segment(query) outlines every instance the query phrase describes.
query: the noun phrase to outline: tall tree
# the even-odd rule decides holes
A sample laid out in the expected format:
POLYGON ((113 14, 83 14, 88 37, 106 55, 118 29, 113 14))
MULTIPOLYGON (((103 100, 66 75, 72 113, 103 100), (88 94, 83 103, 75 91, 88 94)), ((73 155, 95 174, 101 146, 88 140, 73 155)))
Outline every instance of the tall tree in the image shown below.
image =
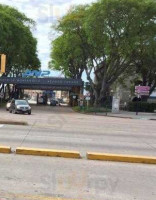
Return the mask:
MULTIPOLYGON (((81 6, 75 7, 65 16, 61 19, 57 27, 61 34, 64 35, 74 36, 79 42, 83 58, 83 65, 87 75, 87 77, 95 97, 95 105, 99 104, 109 92, 111 86, 122 76, 124 72, 130 69, 134 70, 135 62, 139 60, 139 56, 135 56, 141 51, 137 48, 141 46, 140 38, 146 38, 150 34, 151 36, 151 24, 155 24, 155 11, 151 11, 151 7, 155 8, 156 4, 154 0, 101 0, 89 6, 81 6), (140 27, 142 27, 142 31, 140 31, 140 27), (136 49, 138 50, 136 54, 136 49)), ((143 47, 147 49, 151 49, 151 44, 148 39, 143 47)), ((147 62, 153 61, 152 56, 147 62)))
POLYGON ((96 79, 97 83, 97 87, 99 88, 98 95, 98 101, 100 101, 110 87, 123 73, 125 71, 130 68, 134 70, 133 65, 134 65, 133 60, 138 60, 135 56, 136 49, 137 49, 140 42, 140 37, 148 37, 151 30, 151 25, 150 20, 153 23, 154 12, 151 14, 149 7, 156 6, 156 4, 154 1, 138 0, 101 0, 93 5, 89 10, 87 16, 85 24, 86 31, 88 36, 89 43, 94 47, 95 51, 96 58, 95 62, 97 62, 95 72, 96 79), (143 29, 139 30, 141 26, 143 29), (100 65, 97 63, 100 62, 100 65), (144 26, 141 25, 144 24, 144 26))
POLYGON ((32 36, 31 28, 35 25, 34 21, 28 18, 22 13, 21 13, 17 10, 11 7, 3 5, 0 4, 0 52, 6 54, 7 58, 7 60, 6 75, 10 73, 14 72, 17 74, 22 71, 28 68, 32 68, 38 69, 40 66, 40 62, 38 58, 37 51, 37 43, 36 39, 32 36))
POLYGON ((142 15, 140 15, 140 19, 139 19, 141 22, 139 28, 138 34, 136 47, 134 53, 134 64, 136 67, 136 72, 140 74, 143 86, 150 86, 151 88, 150 94, 151 93, 152 93, 156 86, 156 2, 154 1, 150 1, 143 7, 142 11, 142 15))
POLYGON ((62 35, 52 42, 52 51, 51 56, 52 60, 49 64, 49 67, 55 70, 59 70, 60 71, 67 77, 73 78, 76 79, 80 79, 84 70, 83 61, 83 53, 81 48, 80 45, 81 44, 79 38, 75 37, 75 35, 64 34, 62 35))

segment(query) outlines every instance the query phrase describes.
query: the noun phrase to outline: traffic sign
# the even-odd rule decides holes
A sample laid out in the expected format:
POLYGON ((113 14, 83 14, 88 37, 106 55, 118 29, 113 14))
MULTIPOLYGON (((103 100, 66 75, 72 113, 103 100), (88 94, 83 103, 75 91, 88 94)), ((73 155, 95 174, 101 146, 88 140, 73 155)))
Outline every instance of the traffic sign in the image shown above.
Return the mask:
POLYGON ((88 101, 90 101, 90 97, 88 95, 85 99, 88 101))

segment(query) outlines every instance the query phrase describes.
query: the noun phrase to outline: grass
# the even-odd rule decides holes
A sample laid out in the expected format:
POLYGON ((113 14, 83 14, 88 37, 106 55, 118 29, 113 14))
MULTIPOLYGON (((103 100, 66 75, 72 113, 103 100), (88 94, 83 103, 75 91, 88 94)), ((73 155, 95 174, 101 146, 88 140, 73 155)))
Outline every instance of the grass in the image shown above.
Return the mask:
POLYGON ((6 105, 6 103, 5 102, 1 102, 1 99, 0 101, 0 108, 4 108, 6 105))
POLYGON ((81 108, 82 107, 77 106, 73 108, 74 111, 84 113, 102 113, 111 112, 111 109, 102 107, 87 107, 89 108, 85 107, 81 108))

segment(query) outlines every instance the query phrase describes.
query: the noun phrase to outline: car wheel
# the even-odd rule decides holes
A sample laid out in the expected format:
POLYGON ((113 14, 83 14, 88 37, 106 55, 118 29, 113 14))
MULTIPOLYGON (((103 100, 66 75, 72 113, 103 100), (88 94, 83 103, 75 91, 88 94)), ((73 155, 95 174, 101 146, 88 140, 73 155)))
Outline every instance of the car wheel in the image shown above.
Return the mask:
POLYGON ((15 108, 12 112, 14 114, 16 114, 15 108))
POLYGON ((29 110, 28 115, 31 115, 31 111, 30 112, 29 110))

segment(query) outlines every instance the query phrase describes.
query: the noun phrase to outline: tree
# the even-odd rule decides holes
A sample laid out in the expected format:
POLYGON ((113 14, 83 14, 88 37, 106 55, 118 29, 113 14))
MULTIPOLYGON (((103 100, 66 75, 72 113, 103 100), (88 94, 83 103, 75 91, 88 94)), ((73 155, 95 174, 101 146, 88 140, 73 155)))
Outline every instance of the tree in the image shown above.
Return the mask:
MULTIPOLYGON (((95 97, 95 105, 99 105, 102 101, 108 94, 112 85, 126 72, 130 70, 134 70, 135 62, 139 60, 139 58, 136 54, 136 50, 140 44, 140 37, 147 37, 151 30, 151 24, 155 24, 155 17, 154 10, 150 15, 151 9, 150 11, 149 7, 153 6, 154 8, 156 3, 152 0, 101 0, 89 6, 83 6, 73 7, 69 13, 61 19, 56 29, 63 35, 68 35, 77 38, 77 41, 79 41, 79 47, 81 48, 83 65, 87 75, 87 78, 89 82, 95 97), (140 26, 144 27, 140 32, 140 26), (149 32, 147 33, 148 28, 149 32)), ((147 46, 151 49, 151 44, 148 40, 147 46)), ((151 58, 148 62, 153 59, 151 58)))
POLYGON ((156 2, 152 1, 151 0, 149 4, 144 7, 143 12, 144 16, 140 14, 140 22, 142 19, 142 23, 140 23, 140 27, 138 34, 138 38, 135 51, 134 52, 134 64, 136 67, 136 72, 141 75, 140 76, 142 81, 141 80, 143 86, 150 86, 151 88, 150 94, 151 93, 152 93, 156 86, 156 19, 156 2))
POLYGON ((30 19, 26 17, 23 13, 21 13, 17 10, 8 6, 2 5, 0 3, 0 52, 6 54, 7 58, 6 75, 15 73, 18 75, 19 73, 28 68, 34 69, 38 69, 40 66, 40 62, 37 55, 37 42, 36 40, 33 36, 31 30, 35 23, 30 19))
POLYGON ((75 35, 64 34, 60 36, 57 39, 52 42, 52 51, 51 56, 52 60, 50 63, 49 67, 55 70, 59 70, 60 71, 67 77, 73 78, 76 79, 80 79, 84 70, 83 63, 83 54, 80 44, 79 38, 75 37, 75 35))
POLYGON ((112 84, 128 69, 134 69, 133 65, 134 65, 133 61, 135 57, 135 52, 137 48, 139 41, 138 33, 143 36, 147 36, 146 32, 144 29, 140 33, 140 26, 145 23, 146 25, 146 29, 151 29, 147 22, 152 21, 154 16, 150 15, 150 11, 148 8, 152 1, 140 0, 127 0, 129 1, 121 0, 111 0, 109 1, 103 0, 96 3, 89 9, 86 20, 85 27, 88 37, 89 43, 94 47, 95 51, 94 55, 96 55, 95 61, 96 63, 95 75, 98 89, 98 101, 100 101, 106 94, 109 90, 112 84))
MULTIPOLYGON (((51 56, 52 62, 51 60, 51 65, 53 69, 60 70, 66 75, 70 77, 77 78, 81 78, 83 72, 87 61, 86 62, 82 46, 82 41, 78 34, 78 33, 83 25, 83 21, 85 13, 85 10, 89 7, 86 5, 84 6, 78 6, 71 8, 71 9, 68 14, 63 17, 59 22, 55 29, 58 33, 60 35, 52 44, 52 51, 51 56)), ((81 34, 85 34, 84 32, 81 34)))

